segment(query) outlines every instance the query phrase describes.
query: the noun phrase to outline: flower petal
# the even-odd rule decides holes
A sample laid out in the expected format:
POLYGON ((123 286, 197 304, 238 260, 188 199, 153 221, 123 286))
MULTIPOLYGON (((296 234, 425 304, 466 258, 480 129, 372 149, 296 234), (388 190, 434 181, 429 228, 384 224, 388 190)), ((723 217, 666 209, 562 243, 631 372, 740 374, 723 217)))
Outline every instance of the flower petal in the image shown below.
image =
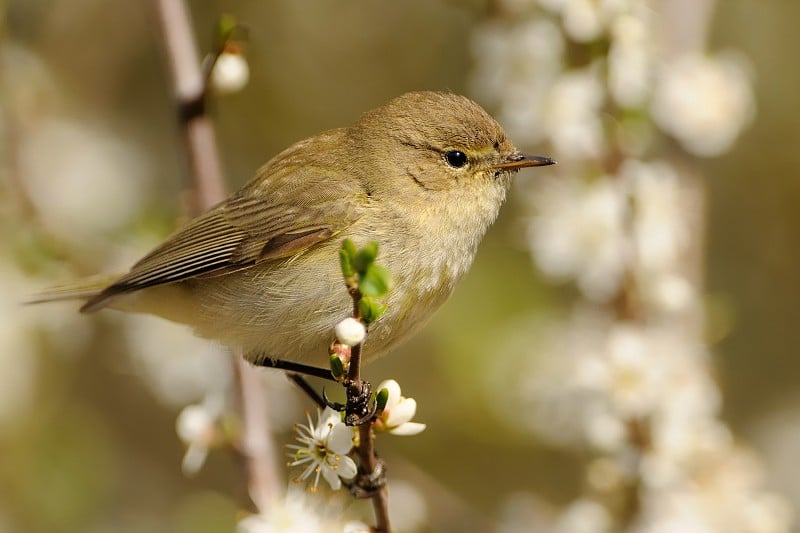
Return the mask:
POLYGON ((207 457, 209 451, 207 447, 200 444, 190 443, 183 458, 181 467, 184 474, 188 476, 196 474, 202 467, 207 457))
POLYGON ((320 414, 318 418, 318 424, 314 433, 315 438, 320 441, 323 441, 327 439, 332 428, 341 423, 341 417, 338 412, 327 406, 320 414))
POLYGON ((356 476, 357 471, 357 467, 355 463, 351 458, 347 456, 341 457, 336 471, 339 477, 343 479, 351 479, 356 476))
POLYGON ((337 490, 341 488, 341 481, 337 472, 337 471, 332 468, 323 466, 321 469, 322 476, 323 476, 333 490, 337 490))
POLYGON ((410 421, 415 415, 417 406, 416 401, 412 398, 401 398, 397 405, 390 410, 385 424, 390 428, 398 426, 410 421))
POLYGON ((389 431, 391 434, 405 436, 415 435, 420 433, 426 429, 426 424, 420 423, 411 422, 407 422, 389 431))
POLYGON ((327 441, 327 449, 331 452, 343 456, 349 453, 353 446, 353 431, 351 427, 347 426, 340 421, 339 423, 333 426, 327 441))
POLYGON ((392 379, 384 381, 375 389, 379 391, 384 388, 388 390, 388 397, 386 405, 386 409, 391 409, 400 402, 401 398, 401 390, 399 385, 397 381, 392 379))

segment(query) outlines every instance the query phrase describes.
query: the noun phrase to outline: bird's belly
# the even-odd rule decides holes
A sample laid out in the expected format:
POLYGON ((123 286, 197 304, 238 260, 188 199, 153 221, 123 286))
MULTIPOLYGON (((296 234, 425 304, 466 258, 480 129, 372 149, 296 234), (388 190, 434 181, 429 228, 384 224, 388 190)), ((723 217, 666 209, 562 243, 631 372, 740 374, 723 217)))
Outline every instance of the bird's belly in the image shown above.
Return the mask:
MULTIPOLYGON (((327 364, 329 346, 334 339, 333 331, 336 324, 352 314, 353 305, 339 270, 337 250, 331 245, 328 250, 303 255, 282 263, 271 263, 216 277, 194 279, 176 284, 154 287, 132 294, 115 307, 158 315, 169 320, 190 325, 198 336, 216 340, 227 346, 240 349, 251 362, 266 358, 303 362, 320 366, 327 364)), ((434 259, 428 254, 422 262, 420 256, 394 255, 387 251, 383 258, 379 255, 378 262, 385 265, 393 276, 393 284, 386 302, 388 311, 371 326, 363 356, 368 360, 382 355, 419 329, 447 298, 471 261, 471 255, 457 255, 457 262, 434 259)))

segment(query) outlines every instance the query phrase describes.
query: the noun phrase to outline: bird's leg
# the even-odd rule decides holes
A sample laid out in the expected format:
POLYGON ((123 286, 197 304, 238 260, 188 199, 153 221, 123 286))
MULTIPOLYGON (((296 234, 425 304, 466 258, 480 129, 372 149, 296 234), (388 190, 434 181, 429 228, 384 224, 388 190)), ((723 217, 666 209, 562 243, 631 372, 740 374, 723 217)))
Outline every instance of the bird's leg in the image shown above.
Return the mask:
POLYGON ((321 368, 317 367, 284 360, 268 358, 257 358, 253 364, 259 366, 277 369, 295 373, 319 378, 331 381, 336 381, 331 373, 330 369, 321 368))
POLYGON ((273 368, 286 371, 289 378, 302 390, 321 408, 323 408, 329 405, 338 410, 342 410, 342 408, 337 409, 336 404, 331 404, 327 399, 324 394, 320 395, 303 376, 310 376, 328 380, 335 381, 329 369, 321 368, 289 361, 267 358, 253 358, 255 365, 269 368, 273 368))

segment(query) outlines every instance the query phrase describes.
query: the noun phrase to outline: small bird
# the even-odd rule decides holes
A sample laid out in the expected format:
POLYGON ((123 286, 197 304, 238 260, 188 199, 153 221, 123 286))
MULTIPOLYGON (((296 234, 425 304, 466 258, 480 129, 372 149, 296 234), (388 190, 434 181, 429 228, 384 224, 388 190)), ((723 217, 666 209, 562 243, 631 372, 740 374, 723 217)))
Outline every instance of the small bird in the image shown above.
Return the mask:
POLYGON ((449 295, 471 265, 479 242, 497 216, 515 172, 521 168, 554 164, 552 158, 521 155, 498 124, 482 107, 465 97, 445 92, 410 92, 364 114, 349 127, 330 130, 298 142, 265 163, 252 180, 220 204, 186 224, 110 284, 84 283, 40 295, 35 301, 84 298, 83 313, 107 308, 155 315, 191 326, 196 334, 238 349, 254 364, 266 359, 326 363, 335 325, 352 313, 352 303, 341 276, 338 254, 343 239, 350 238, 358 247, 375 240, 381 245, 378 260, 390 273, 394 282, 386 298, 387 312, 371 325, 364 356, 368 360, 384 354, 424 324, 449 295))

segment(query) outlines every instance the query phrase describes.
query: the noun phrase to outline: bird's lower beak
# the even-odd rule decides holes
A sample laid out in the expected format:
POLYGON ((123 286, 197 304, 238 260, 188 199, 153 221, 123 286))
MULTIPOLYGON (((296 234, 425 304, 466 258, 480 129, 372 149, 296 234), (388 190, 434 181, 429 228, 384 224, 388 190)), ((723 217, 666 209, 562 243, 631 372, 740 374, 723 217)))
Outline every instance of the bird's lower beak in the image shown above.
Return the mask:
POLYGON ((517 153, 508 157, 506 161, 500 163, 494 166, 494 170, 503 171, 517 170, 519 169, 529 167, 553 165, 557 162, 551 158, 540 156, 533 156, 517 153))

